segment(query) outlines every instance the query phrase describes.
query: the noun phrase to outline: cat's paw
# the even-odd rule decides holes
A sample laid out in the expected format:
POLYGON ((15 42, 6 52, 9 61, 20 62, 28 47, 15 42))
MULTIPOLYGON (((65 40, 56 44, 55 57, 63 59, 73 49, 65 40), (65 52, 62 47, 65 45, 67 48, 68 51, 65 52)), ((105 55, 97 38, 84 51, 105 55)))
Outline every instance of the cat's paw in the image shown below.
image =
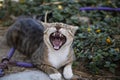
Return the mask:
POLYGON ((66 80, 67 79, 71 79, 73 77, 73 73, 69 72, 64 72, 63 74, 66 80))
POLYGON ((50 74, 49 77, 53 80, 62 80, 62 77, 60 73, 53 73, 55 74, 50 74))
POLYGON ((69 65, 65 67, 63 73, 65 79, 71 79, 73 77, 73 73, 70 65, 69 65))

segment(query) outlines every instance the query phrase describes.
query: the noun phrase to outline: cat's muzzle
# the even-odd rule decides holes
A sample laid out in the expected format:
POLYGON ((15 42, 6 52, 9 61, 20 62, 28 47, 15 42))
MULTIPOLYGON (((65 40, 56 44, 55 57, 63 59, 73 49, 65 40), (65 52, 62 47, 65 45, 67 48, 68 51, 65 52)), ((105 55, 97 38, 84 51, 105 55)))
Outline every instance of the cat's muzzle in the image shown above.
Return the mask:
POLYGON ((66 38, 63 34, 58 31, 51 33, 49 38, 52 45, 55 50, 59 50, 65 43, 66 42, 66 38))

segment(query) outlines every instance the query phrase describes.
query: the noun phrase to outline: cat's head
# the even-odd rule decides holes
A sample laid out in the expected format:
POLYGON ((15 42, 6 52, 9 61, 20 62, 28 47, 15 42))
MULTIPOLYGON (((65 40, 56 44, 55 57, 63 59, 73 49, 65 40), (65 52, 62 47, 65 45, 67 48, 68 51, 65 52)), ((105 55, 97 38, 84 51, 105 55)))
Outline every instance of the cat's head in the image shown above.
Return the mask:
POLYGON ((45 44, 49 47, 47 48, 51 48, 55 50, 60 50, 58 49, 65 48, 67 46, 71 46, 72 42, 73 42, 74 36, 75 33, 78 28, 77 26, 68 25, 63 23, 46 23, 42 24, 45 26, 44 36, 44 40, 45 44))

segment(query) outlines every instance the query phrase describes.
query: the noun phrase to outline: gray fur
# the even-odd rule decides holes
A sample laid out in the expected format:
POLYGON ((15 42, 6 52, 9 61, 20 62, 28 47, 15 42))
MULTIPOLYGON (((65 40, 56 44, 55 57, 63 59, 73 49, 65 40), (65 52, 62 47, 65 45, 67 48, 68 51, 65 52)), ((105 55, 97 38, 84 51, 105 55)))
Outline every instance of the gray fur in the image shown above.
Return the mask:
POLYGON ((17 20, 12 26, 11 25, 6 34, 7 42, 10 47, 14 47, 19 51, 24 54, 30 55, 39 47, 42 42, 43 44, 43 33, 44 29, 43 25, 39 23, 35 20, 31 18, 21 18, 17 19, 17 20))

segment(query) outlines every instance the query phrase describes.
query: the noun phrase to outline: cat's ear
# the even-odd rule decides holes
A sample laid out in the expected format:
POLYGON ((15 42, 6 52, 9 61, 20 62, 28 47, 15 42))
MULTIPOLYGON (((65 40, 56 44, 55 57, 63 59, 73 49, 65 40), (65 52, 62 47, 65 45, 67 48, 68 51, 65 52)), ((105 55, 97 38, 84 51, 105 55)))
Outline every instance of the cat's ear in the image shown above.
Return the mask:
POLYGON ((50 27, 50 23, 46 23, 42 22, 43 25, 45 30, 50 27))
POLYGON ((47 32, 49 27, 50 27, 50 23, 43 23, 45 22, 42 23, 44 27, 44 33, 46 33, 47 32))
POLYGON ((74 35, 77 30, 78 30, 78 26, 71 26, 73 25, 69 26, 70 29, 73 35, 74 35))

